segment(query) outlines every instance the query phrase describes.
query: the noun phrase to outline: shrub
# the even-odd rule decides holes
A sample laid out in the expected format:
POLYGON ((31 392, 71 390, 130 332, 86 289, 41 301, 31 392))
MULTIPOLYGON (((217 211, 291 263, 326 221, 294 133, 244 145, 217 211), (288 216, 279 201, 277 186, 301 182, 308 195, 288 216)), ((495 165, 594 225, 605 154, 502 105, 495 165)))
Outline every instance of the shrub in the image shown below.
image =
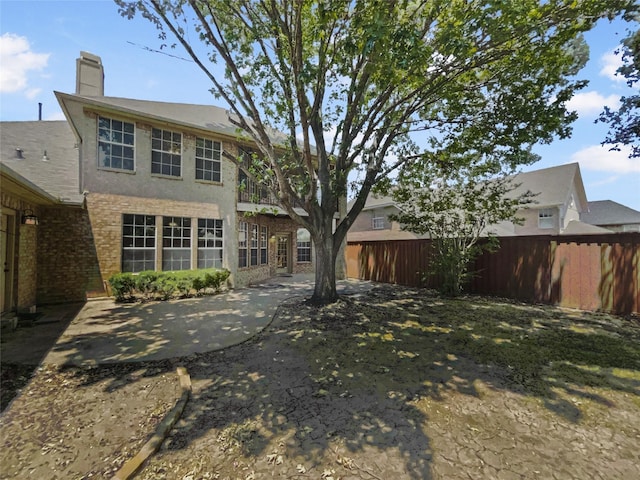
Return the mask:
POLYGON ((138 274, 135 278, 135 287, 137 291, 141 294, 147 299, 152 297, 156 293, 157 289, 157 281, 160 274, 155 271, 143 271, 138 274))
POLYGON ((116 301, 124 301, 138 295, 145 299, 154 298, 165 300, 175 297, 187 297, 204 293, 207 289, 211 289, 215 292, 219 292, 222 286, 230 276, 229 270, 204 269, 194 271, 190 270, 166 272, 146 271, 137 274, 127 273, 119 273, 112 276, 109 280, 116 301))
POLYGON ((121 302, 132 296, 136 285, 135 279, 131 273, 119 273, 110 277, 108 281, 111 287, 113 295, 114 295, 117 301, 121 302))

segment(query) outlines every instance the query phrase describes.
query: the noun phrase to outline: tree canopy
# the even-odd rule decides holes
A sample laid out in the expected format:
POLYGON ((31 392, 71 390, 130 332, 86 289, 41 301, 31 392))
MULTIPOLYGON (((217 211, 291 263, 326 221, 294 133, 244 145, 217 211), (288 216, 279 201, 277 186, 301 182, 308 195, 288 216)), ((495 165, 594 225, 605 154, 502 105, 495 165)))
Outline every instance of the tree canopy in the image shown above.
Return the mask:
POLYGON ((290 216, 310 232, 316 252, 316 283, 313 299, 323 302, 336 300, 335 263, 348 231, 374 185, 386 182, 393 170, 426 154, 437 162, 439 152, 446 151, 443 162, 457 157, 451 153, 498 154, 507 163, 515 166, 526 158, 531 144, 569 135, 574 114, 566 111, 565 102, 586 83, 572 78, 586 59, 581 33, 590 29, 598 19, 633 8, 630 0, 247 0, 116 0, 122 14, 130 19, 139 12, 159 28, 162 43, 172 35, 211 80, 213 93, 229 106, 231 119, 244 137, 256 143, 263 163, 243 170, 270 189, 290 216), (353 198, 349 212, 341 201, 349 191, 353 198), (334 229, 336 205, 341 203, 338 222, 334 229), (293 208, 301 204, 307 215, 299 215, 293 208), (273 136, 274 129, 284 136, 273 136))
MULTIPOLYGON (((610 127, 608 134, 603 143, 611 145, 613 149, 619 149, 621 145, 631 145, 630 158, 640 158, 640 94, 620 97, 620 107, 616 110, 606 107, 597 121, 608 123, 610 127)), ((628 86, 632 87, 640 81, 640 28, 629 34, 622 42, 621 48, 623 63, 616 72, 625 78, 628 86)), ((640 16, 636 15, 636 25, 640 20, 640 16)))

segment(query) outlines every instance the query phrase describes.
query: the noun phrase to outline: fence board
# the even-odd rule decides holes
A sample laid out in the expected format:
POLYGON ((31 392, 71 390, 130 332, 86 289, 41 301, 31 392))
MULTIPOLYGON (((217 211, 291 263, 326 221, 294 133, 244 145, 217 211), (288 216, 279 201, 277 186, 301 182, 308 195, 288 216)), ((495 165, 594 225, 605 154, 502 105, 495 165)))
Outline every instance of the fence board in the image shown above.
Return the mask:
MULTIPOLYGON (((622 314, 636 313, 640 312, 640 233, 619 233, 605 235, 508 237, 500 239, 500 248, 495 252, 486 252, 477 259, 472 267, 477 274, 468 285, 468 292, 489 295, 496 295, 530 302, 551 304, 587 310, 599 310, 622 314)), ((391 241, 349 242, 346 251, 347 273, 349 277, 410 286, 437 286, 438 278, 431 278, 426 284, 422 279, 422 273, 428 268, 430 240, 395 240, 391 241)))

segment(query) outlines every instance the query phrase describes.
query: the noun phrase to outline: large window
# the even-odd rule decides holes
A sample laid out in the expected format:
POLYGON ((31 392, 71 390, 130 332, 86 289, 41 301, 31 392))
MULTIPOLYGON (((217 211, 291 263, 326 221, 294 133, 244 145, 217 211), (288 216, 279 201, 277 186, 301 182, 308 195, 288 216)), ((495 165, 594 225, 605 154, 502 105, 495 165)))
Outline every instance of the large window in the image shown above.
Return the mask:
POLYGON ((309 231, 305 229, 297 229, 297 262, 311 262, 311 240, 309 231))
POLYGON ((223 221, 215 219, 198 219, 198 268, 222 268, 223 248, 223 221))
POLYGON ((261 226, 260 243, 260 264, 268 264, 268 231, 266 226, 261 226))
POLYGON ((196 153, 195 157, 196 161, 196 179, 209 181, 220 182, 221 180, 221 144, 219 142, 197 137, 196 140, 196 153))
POLYGON ((259 230, 259 226, 256 224, 251 224, 251 238, 250 261, 250 265, 254 266, 258 265, 259 241, 259 236, 258 234, 259 230))
POLYGON ((539 228, 544 229, 551 229, 555 227, 554 209, 540 209, 538 213, 539 215, 538 220, 538 224, 539 228))
POLYGON ((157 174, 179 177, 181 176, 181 153, 182 149, 181 142, 181 134, 162 129, 152 128, 152 173, 157 174))
POLYGON ((191 268, 191 219, 182 217, 163 217, 163 240, 162 263, 162 270, 166 271, 177 270, 187 270, 191 268))
POLYGON ((122 272, 140 272, 146 270, 155 270, 156 236, 156 221, 155 216, 145 215, 123 214, 122 251, 122 272))
POLYGON ((239 268, 247 267, 247 262, 248 232, 248 226, 247 222, 239 221, 238 231, 239 261, 239 268))
POLYGON ((98 166, 102 168, 109 168, 119 170, 134 171, 135 127, 133 123, 102 117, 98 117, 98 166))

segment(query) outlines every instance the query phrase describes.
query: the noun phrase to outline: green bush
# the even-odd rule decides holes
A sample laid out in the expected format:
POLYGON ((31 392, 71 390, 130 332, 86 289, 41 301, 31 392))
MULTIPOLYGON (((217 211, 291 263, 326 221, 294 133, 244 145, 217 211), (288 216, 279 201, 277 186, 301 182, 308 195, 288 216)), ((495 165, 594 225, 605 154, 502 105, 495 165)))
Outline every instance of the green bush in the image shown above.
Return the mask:
POLYGON ((123 301, 137 297, 148 299, 155 298, 165 300, 176 297, 188 297, 205 293, 207 289, 211 289, 215 292, 219 292, 222 286, 230 276, 229 270, 203 269, 201 270, 191 270, 164 272, 146 271, 137 274, 127 273, 119 273, 112 276, 109 280, 116 301, 123 301))
POLYGON ((135 276, 135 287, 138 292, 148 299, 153 297, 157 290, 157 281, 159 276, 159 272, 153 271, 144 271, 135 276))
POLYGON ((111 287, 113 295, 114 295, 117 301, 122 302, 129 298, 133 295, 135 289, 136 283, 134 276, 130 273, 119 273, 110 277, 108 281, 111 287))

